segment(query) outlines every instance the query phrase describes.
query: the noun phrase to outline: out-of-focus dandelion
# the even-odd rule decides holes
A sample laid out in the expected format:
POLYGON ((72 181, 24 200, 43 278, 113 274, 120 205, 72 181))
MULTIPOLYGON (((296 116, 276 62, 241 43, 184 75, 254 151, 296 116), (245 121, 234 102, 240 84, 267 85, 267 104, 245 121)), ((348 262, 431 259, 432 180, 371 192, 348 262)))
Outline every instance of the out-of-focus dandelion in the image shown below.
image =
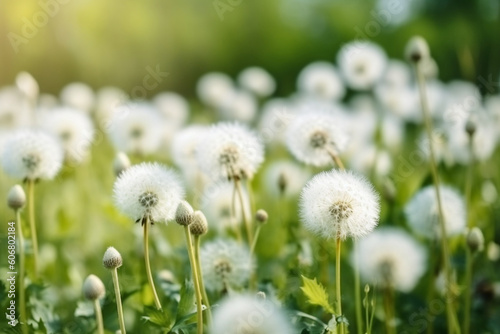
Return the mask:
POLYGON ((89 300, 93 302, 94 309, 96 320, 98 332, 100 334, 104 334, 104 330, 103 321, 100 303, 100 299, 104 297, 105 293, 105 288, 103 283, 96 275, 90 274, 85 280, 82 287, 84 297, 89 300))
POLYGON ((95 102, 95 94, 91 88, 87 84, 80 82, 74 82, 65 86, 61 91, 60 96, 61 100, 64 105, 78 109, 87 112, 91 112, 94 106, 95 102))
POLYGON ((276 84, 274 79, 267 71, 262 68, 258 67, 250 67, 243 70, 238 76, 238 82, 241 87, 257 96, 262 98, 270 96, 275 90, 276 84))
POLYGON ((297 87, 299 92, 326 100, 334 100, 336 101, 342 99, 345 94, 345 88, 341 78, 337 70, 334 65, 327 62, 319 61, 307 65, 300 73, 297 80, 297 87))

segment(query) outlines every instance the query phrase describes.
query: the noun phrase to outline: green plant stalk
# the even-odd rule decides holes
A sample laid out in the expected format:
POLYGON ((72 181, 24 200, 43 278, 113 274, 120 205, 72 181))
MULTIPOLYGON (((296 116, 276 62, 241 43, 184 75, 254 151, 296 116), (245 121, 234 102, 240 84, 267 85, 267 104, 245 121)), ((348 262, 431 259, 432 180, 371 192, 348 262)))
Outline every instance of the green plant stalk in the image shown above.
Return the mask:
POLYGON ((357 329, 359 334, 364 334, 363 327, 362 312, 361 297, 360 288, 361 290, 360 283, 359 262, 358 255, 356 251, 357 247, 357 242, 355 239, 353 241, 355 258, 354 269, 354 278, 355 300, 355 307, 356 317, 357 329))
POLYGON ((123 310, 120 291, 118 275, 117 270, 117 268, 113 268, 111 271, 112 275, 114 288, 115 292, 115 296, 117 307, 117 311, 118 315, 121 334, 126 334, 125 324, 124 319, 123 310))
POLYGON ((94 303, 94 307, 96 319, 97 326, 98 332, 100 334, 104 334, 104 330, 102 314, 100 304, 99 299, 96 299, 92 302, 94 303))
POLYGON ((250 256, 253 256, 258 239, 262 226, 262 224, 257 224, 257 226, 255 234, 250 250, 250 256))
POLYGON ((396 333, 395 328, 393 324, 394 316, 394 304, 393 293, 392 288, 389 287, 384 289, 384 305, 385 317, 386 333, 389 334, 394 334, 396 333))
MULTIPOLYGON (((336 241, 336 296, 336 312, 337 316, 342 316, 341 297, 341 270, 340 266, 341 250, 341 244, 342 242, 340 238, 337 238, 336 241)), ((344 323, 340 323, 339 326, 339 332, 340 334, 344 334, 345 330, 344 329, 344 323)))
POLYGON ((446 299, 446 309, 448 329, 448 334, 460 333, 460 329, 452 303, 454 298, 451 288, 451 267, 449 261, 450 254, 448 244, 445 224, 439 186, 440 185, 439 176, 435 159, 434 148, 432 142, 432 127, 426 94, 425 85, 425 79, 418 63, 415 66, 415 70, 419 88, 421 105, 427 134, 429 141, 430 165, 433 178, 437 201, 439 217, 443 263, 445 273, 446 299))
POLYGON ((35 217, 34 192, 34 180, 28 180, 28 208, 29 214, 30 228, 32 244, 33 255, 34 273, 34 277, 37 278, 38 276, 38 245, 36 227, 35 217))
POLYGON ((242 216, 246 229, 248 241, 248 245, 251 245, 253 241, 253 233, 251 225, 251 223, 248 218, 246 214, 245 206, 241 182, 237 179, 234 180, 241 207, 241 210, 242 216))
POLYGON ((15 211, 18 228, 19 248, 19 263, 20 267, 19 288, 19 300, 20 308, 19 310, 20 314, 20 318, 22 325, 22 330, 23 334, 28 334, 27 320, 26 313, 26 302, 24 280, 25 282, 25 259, 24 248, 25 250, 24 241, 24 237, 22 229, 22 225, 20 211, 19 209, 15 210, 15 211))
POLYGON ((144 248, 144 252, 146 272, 149 284, 152 290, 156 307, 159 310, 163 309, 162 308, 161 304, 156 291, 152 274, 150 265, 149 252, 149 240, 148 236, 149 228, 150 221, 149 216, 146 216, 146 221, 144 224, 144 240, 143 244, 144 248))
POLYGON ((210 304, 204 283, 203 277, 203 273, 201 268, 200 251, 200 239, 201 239, 199 235, 194 235, 194 246, 195 244, 194 252, 197 270, 199 278, 199 284, 202 295, 203 301, 206 307, 206 321, 209 326, 212 319, 211 308, 210 304))
POLYGON ((236 205, 235 207, 236 201, 236 183, 233 189, 232 199, 231 208, 231 215, 233 226, 237 239, 239 243, 243 243, 243 239, 242 236, 238 223, 236 215, 236 205))
POLYGON ((194 286, 197 303, 197 334, 203 334, 203 323, 202 302, 202 295, 200 289, 199 277, 197 271, 197 267, 194 253, 192 240, 190 230, 188 225, 185 225, 184 228, 187 245, 188 253, 191 267, 194 286))

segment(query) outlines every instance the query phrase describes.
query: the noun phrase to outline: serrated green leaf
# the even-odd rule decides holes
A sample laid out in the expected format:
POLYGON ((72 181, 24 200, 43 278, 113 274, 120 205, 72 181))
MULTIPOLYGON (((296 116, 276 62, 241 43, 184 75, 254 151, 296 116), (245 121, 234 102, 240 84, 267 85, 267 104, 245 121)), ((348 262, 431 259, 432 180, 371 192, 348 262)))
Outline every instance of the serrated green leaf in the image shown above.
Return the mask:
POLYGON ((331 314, 335 313, 334 312, 333 308, 329 303, 329 299, 328 294, 322 285, 316 281, 316 278, 313 280, 306 277, 302 276, 303 281, 303 285, 301 289, 307 297, 310 304, 317 305, 321 306, 326 311, 331 314))
POLYGON ((180 291, 180 301, 178 307, 176 319, 179 323, 179 319, 183 318, 187 315, 191 313, 195 310, 195 295, 194 286, 192 282, 186 280, 180 291))

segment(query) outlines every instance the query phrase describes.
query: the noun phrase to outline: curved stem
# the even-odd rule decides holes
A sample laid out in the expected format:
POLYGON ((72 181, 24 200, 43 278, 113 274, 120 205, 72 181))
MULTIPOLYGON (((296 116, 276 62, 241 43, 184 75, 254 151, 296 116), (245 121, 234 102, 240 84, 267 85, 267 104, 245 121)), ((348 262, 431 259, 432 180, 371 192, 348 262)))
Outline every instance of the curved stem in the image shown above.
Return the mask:
POLYGON ((25 282, 25 270, 24 237, 22 229, 22 225, 20 213, 20 209, 15 210, 17 225, 18 225, 19 241, 19 262, 20 266, 19 289, 20 316, 22 330, 23 334, 28 334, 28 329, 26 319, 27 319, 26 314, 26 302, 24 280, 25 282))
POLYGON ((250 250, 250 256, 253 256, 254 252, 258 239, 262 225, 263 224, 258 224, 257 227, 254 239, 253 240, 250 250))
POLYGON ((198 277, 196 262, 193 250, 193 245, 190 231, 189 226, 185 225, 184 228, 186 239, 189 258, 191 267, 194 286, 197 303, 197 334, 203 334, 203 323, 202 302, 202 297, 200 289, 199 276, 198 277))
MULTIPOLYGON (((336 273, 336 312, 337 316, 342 316, 341 297, 341 270, 340 266, 341 250, 341 239, 337 237, 336 244, 336 269, 335 267, 336 273)), ((340 329, 339 333, 344 334, 344 323, 339 323, 340 329)))
POLYGON ((149 255, 149 241, 148 234, 150 221, 149 216, 146 216, 146 221, 143 226, 144 230, 144 240, 143 244, 144 248, 144 252, 146 272, 149 284, 152 290, 156 307, 159 311, 162 307, 157 294, 154 283, 153 277, 151 271, 149 255))
POLYGON ((251 226, 251 223, 248 218, 246 214, 245 205, 241 183, 238 179, 234 180, 241 207, 241 210, 242 216, 246 229, 248 241, 248 245, 251 245, 253 241, 253 234, 251 226))
POLYGON ((96 299, 92 302, 94 302, 94 307, 96 319, 97 326, 98 332, 100 334, 104 334, 103 320, 102 315, 99 299, 96 299))
POLYGON ((33 255, 34 271, 34 278, 38 277, 38 245, 36 227, 35 219, 34 204, 34 180, 28 180, 28 204, 29 216, 31 235, 33 255))
POLYGON ((113 268, 111 271, 112 275, 115 293, 115 297, 117 306, 117 311, 118 315, 121 334, 126 334, 122 304, 118 277, 117 268, 113 268))
POLYGON ((197 270, 199 281, 199 286, 202 294, 202 298, 204 303, 206 307, 206 315, 207 315, 206 319, 208 326, 209 324, 210 326, 212 317, 210 305, 207 293, 204 285, 202 269, 201 270, 200 249, 200 239, 201 239, 199 235, 195 235, 194 238, 194 246, 195 244, 194 252, 197 270))
POLYGON ((344 170, 345 170, 345 167, 342 161, 338 155, 329 148, 327 147, 326 149, 328 153, 332 159, 335 164, 336 164, 339 169, 344 170))

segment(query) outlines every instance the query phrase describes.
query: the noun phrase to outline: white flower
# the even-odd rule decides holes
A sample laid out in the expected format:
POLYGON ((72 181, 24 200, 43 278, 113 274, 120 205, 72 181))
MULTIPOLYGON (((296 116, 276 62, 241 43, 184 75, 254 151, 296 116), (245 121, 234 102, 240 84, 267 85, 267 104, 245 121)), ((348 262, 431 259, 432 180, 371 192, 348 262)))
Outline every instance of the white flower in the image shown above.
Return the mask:
POLYGON ((163 123, 157 111, 148 104, 142 103, 129 102, 116 107, 114 115, 108 128, 109 135, 114 146, 119 151, 144 155, 156 152, 159 148, 163 139, 162 134, 162 129, 163 123))
POLYGON ((300 73, 297 80, 297 86, 298 90, 307 94, 312 95, 325 100, 340 100, 345 94, 345 87, 334 65, 323 61, 319 61, 307 65, 300 73))
POLYGON ((229 94, 231 94, 234 89, 233 83, 230 77, 225 74, 216 72, 212 72, 204 75, 199 79, 196 88, 198 96, 200 100, 209 106, 214 107, 219 107, 229 94))
POLYGON ((332 156, 338 155, 344 151, 347 145, 348 139, 342 120, 330 113, 324 112, 311 112, 313 113, 301 114, 294 118, 287 131, 287 147, 297 160, 307 164, 322 167, 332 164, 332 156))
POLYGON ((200 251, 200 256, 203 276, 205 285, 208 290, 213 291, 221 292, 228 289, 236 290, 244 287, 250 278, 255 265, 253 260, 247 247, 233 240, 228 240, 219 239, 205 244, 200 251))
POLYGON ((125 103, 128 99, 126 93, 122 90, 118 88, 110 86, 101 88, 97 91, 96 102, 96 115, 99 122, 105 126, 109 123, 113 116, 113 113, 117 107, 121 104, 125 103))
POLYGON ((259 133, 266 143, 277 143, 284 144, 286 141, 286 132, 290 123, 295 116, 289 101, 277 98, 278 99, 272 99, 268 101, 263 105, 258 127, 259 133))
POLYGON ((307 183, 301 194, 300 201, 300 216, 307 229, 327 239, 340 239, 344 240, 348 237, 361 237, 372 231, 378 222, 380 209, 379 198, 372 186, 365 178, 348 171, 332 170, 317 175, 307 183))
POLYGON ((291 321, 287 318, 282 310, 269 301, 246 295, 235 295, 227 298, 222 301, 219 307, 215 309, 213 322, 210 333, 215 334, 292 334, 294 332, 290 325, 291 321))
POLYGON ((236 123, 226 123, 222 122, 212 126, 197 148, 197 155, 200 168, 210 177, 214 180, 222 179, 247 178, 251 180, 264 159, 264 150, 263 145, 258 137, 251 131, 243 125, 236 123))
POLYGON ((189 106, 186 100, 181 95, 171 92, 164 92, 155 96, 153 100, 161 115, 163 115, 167 122, 175 128, 178 128, 185 124, 189 116, 189 106))
POLYGON ((398 88, 408 87, 410 83, 412 78, 412 74, 411 70, 408 65, 404 62, 397 60, 390 60, 387 65, 386 70, 383 76, 382 80, 382 84, 389 87, 395 88, 400 87, 398 88))
POLYGON ((378 176, 387 176, 391 171, 393 167, 393 163, 390 154, 385 150, 377 147, 372 143, 366 145, 356 152, 354 154, 350 161, 350 165, 353 170, 363 174, 368 175, 373 171, 378 176))
POLYGON ((29 102, 16 87, 7 87, 0 89, 0 129, 5 130, 18 128, 29 125, 30 115, 30 107, 29 102))
POLYGON ((86 156, 93 139, 94 133, 94 126, 89 116, 81 111, 68 107, 57 108, 51 111, 42 113, 39 121, 41 128, 45 130, 49 133, 59 138, 63 146, 67 160, 76 163, 80 163, 86 156))
POLYGON ((95 95, 93 91, 87 84, 79 82, 75 82, 67 85, 63 88, 60 94, 61 101, 67 106, 82 110, 88 112, 90 112, 94 105, 95 101, 95 95))
POLYGON ((257 102, 254 96, 247 92, 242 90, 234 90, 226 94, 226 96, 221 103, 218 109, 222 119, 236 121, 247 123, 252 122, 256 115, 258 107, 257 102))
POLYGON ((174 136, 171 147, 172 157, 175 164, 180 170, 191 169, 198 169, 198 164, 196 156, 196 148, 203 139, 209 127, 202 125, 191 125, 177 132, 174 136))
POLYGON ((426 271, 426 265, 427 255, 424 247, 415 241, 408 233, 401 229, 385 227, 377 230, 365 237, 359 240, 356 251, 353 253, 352 262, 355 263, 355 257, 358 258, 360 274, 363 280, 371 284, 386 287, 391 287, 404 292, 408 292, 412 290, 426 271))
POLYGON ((421 111, 415 107, 419 101, 411 88, 404 86, 390 86, 385 84, 383 85, 377 85, 375 89, 375 94, 384 110, 389 112, 405 120, 411 120, 415 119, 415 111, 421 111))
MULTIPOLYGON (((434 185, 430 185, 417 192, 405 206, 405 214, 410 228, 417 234, 431 239, 441 237, 438 206, 434 185)), ((460 194, 453 189, 446 186, 440 186, 440 194, 445 224, 447 236, 455 235, 463 232, 466 225, 466 213, 464 200, 460 194)))
POLYGON ((276 85, 274 78, 265 70, 259 67, 249 67, 242 71, 238 76, 238 83, 245 89, 249 91, 259 97, 266 97, 271 95, 275 91, 276 85))
POLYGON ((18 73, 16 77, 16 85, 21 92, 31 101, 36 101, 39 93, 39 86, 35 78, 29 73, 24 71, 18 73))
POLYGON ((142 164, 132 166, 121 173, 114 185, 114 199, 117 206, 124 214, 137 221, 142 220, 148 216, 152 222, 166 222, 174 219, 175 213, 177 206, 184 196, 184 190, 180 182, 176 173, 161 164, 155 163, 140 163, 142 164))
POLYGON ((310 179, 310 173, 297 164, 288 160, 280 160, 272 163, 265 170, 265 182, 264 184, 269 193, 277 197, 285 196, 290 197, 298 195, 307 181, 310 179))
POLYGON ((6 140, 2 154, 1 164, 6 173, 14 178, 34 180, 39 179, 52 179, 59 171, 62 165, 63 157, 63 151, 59 142, 50 135, 40 131, 28 130, 22 130, 12 134, 10 138, 6 140))
POLYGON ((342 47, 337 56, 337 61, 342 75, 347 84, 352 88, 358 90, 365 90, 370 89, 373 85, 379 81, 384 73, 386 67, 387 59, 386 55, 383 49, 374 43, 363 41, 355 41, 347 44, 342 47))

